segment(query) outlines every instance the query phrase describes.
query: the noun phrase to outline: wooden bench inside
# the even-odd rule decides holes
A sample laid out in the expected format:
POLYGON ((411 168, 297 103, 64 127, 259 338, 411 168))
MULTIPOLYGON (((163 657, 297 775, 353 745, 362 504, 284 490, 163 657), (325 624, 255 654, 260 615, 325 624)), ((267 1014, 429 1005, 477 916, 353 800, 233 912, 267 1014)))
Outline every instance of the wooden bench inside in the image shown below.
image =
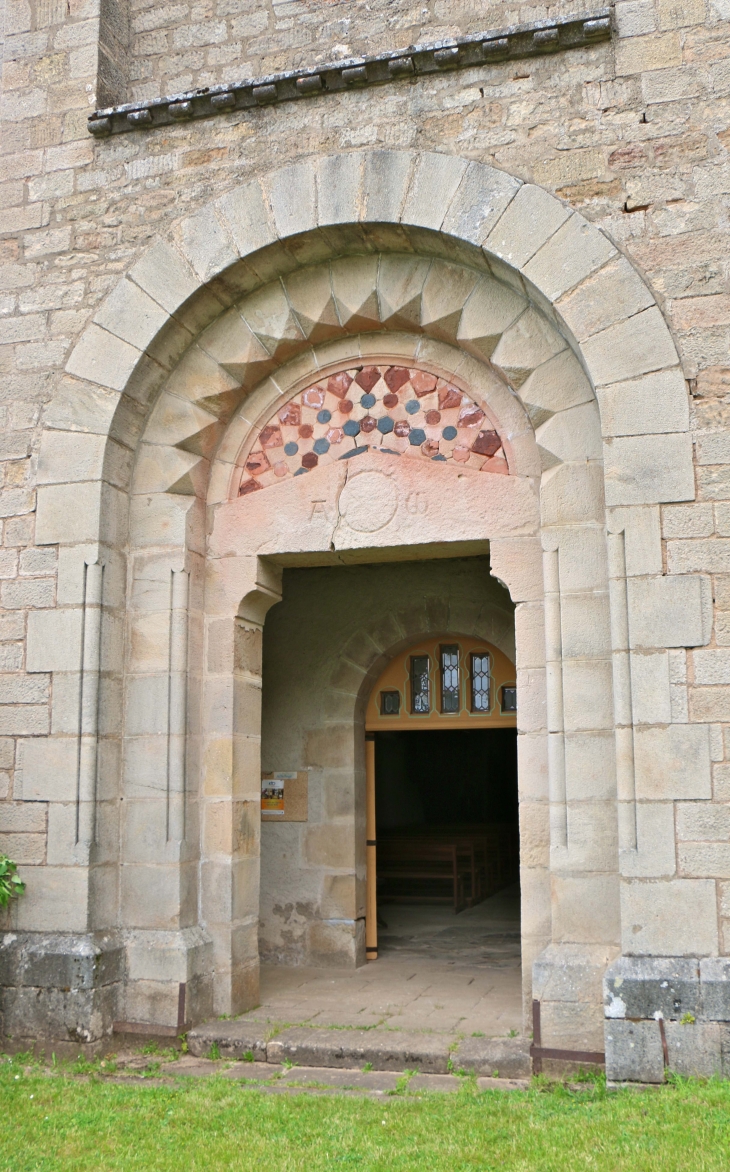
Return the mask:
POLYGON ((380 901, 388 902, 452 903, 455 913, 480 902, 516 880, 518 876, 518 851, 517 828, 509 824, 481 824, 472 826, 417 826, 383 832, 378 836, 377 869, 380 901))

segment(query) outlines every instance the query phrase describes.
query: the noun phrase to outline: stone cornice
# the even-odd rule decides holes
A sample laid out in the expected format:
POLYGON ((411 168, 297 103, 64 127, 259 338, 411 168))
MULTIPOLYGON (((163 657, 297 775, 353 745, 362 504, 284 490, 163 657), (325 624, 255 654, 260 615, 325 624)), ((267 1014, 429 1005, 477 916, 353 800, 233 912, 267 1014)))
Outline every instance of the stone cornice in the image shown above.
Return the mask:
POLYGON ((87 120, 90 133, 98 137, 167 125, 262 106, 437 74, 592 45, 611 38, 610 9, 603 8, 593 13, 505 28, 458 39, 365 57, 353 58, 315 68, 289 71, 239 83, 207 88, 145 102, 130 103, 96 111, 87 120))

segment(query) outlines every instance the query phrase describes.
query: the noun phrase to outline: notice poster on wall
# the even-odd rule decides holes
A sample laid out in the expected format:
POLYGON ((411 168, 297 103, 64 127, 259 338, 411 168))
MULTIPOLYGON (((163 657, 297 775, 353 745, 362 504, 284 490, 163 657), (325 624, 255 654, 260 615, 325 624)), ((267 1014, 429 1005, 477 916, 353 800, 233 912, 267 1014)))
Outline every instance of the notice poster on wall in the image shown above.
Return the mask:
POLYGON ((261 787, 261 815, 263 820, 307 821, 308 794, 307 771, 302 772, 274 772, 262 774, 261 787))

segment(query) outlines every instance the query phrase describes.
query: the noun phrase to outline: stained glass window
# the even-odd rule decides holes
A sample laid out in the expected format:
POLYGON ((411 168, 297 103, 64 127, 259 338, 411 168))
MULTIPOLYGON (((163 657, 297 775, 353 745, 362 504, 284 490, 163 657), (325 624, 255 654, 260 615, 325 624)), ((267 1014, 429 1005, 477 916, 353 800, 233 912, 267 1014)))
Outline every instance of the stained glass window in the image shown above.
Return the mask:
POLYGON ((503 712, 515 712, 517 708, 516 687, 512 686, 504 686, 501 690, 501 708, 503 712))
POLYGON ((428 656, 412 656, 411 661, 411 681, 412 713, 428 713, 430 709, 430 695, 429 660, 428 656))
POLYGON ((488 654, 472 653, 471 658, 471 711, 488 713, 490 709, 490 660, 488 654))
POLYGON ((384 716, 395 716, 399 715, 400 707, 400 693, 397 691, 383 691, 380 693, 381 707, 381 714, 384 716))
POLYGON ((458 713, 460 709, 459 652, 458 645, 442 645, 440 649, 441 657, 441 677, 442 713, 458 713))

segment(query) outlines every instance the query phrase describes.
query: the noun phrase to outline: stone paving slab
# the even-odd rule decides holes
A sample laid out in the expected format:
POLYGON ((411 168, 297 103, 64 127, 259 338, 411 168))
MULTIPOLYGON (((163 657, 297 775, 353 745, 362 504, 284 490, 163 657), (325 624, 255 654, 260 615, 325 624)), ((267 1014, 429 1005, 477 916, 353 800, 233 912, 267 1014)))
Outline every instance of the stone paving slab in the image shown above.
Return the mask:
POLYGON ((313 1083, 333 1088, 374 1090, 391 1093, 395 1091, 402 1074, 383 1071, 365 1071, 350 1068, 336 1069, 329 1067, 293 1067, 285 1072, 282 1081, 285 1085, 313 1083))
POLYGON ((402 1071, 407 1068, 429 1073, 446 1073, 448 1069, 449 1050, 453 1040, 447 1035, 381 1030, 323 1030, 296 1027, 282 1032, 267 1044, 267 1060, 282 1062, 289 1061, 300 1066, 361 1067, 368 1063, 376 1070, 402 1071))

